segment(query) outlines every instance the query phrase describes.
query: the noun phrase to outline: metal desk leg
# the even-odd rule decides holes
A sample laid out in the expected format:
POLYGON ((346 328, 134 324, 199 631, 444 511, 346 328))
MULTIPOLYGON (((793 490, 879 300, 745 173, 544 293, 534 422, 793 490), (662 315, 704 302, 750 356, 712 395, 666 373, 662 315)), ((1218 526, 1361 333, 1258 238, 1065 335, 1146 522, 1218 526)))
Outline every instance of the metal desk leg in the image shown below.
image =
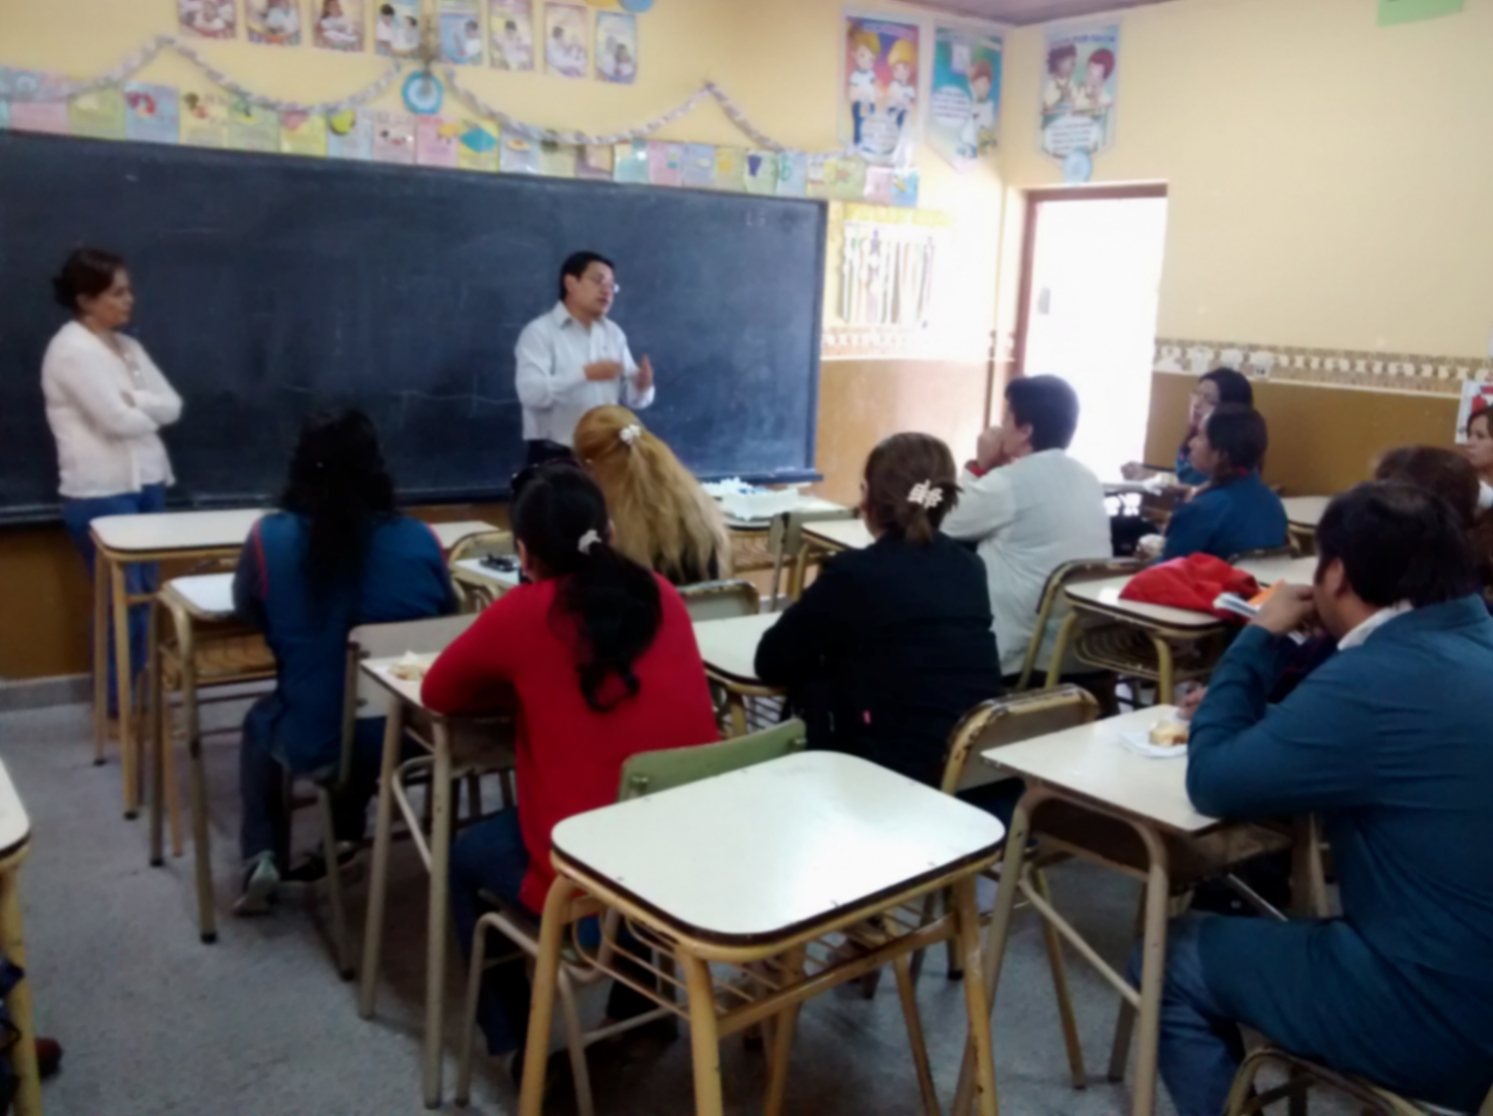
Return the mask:
POLYGON ((95 749, 95 766, 106 763, 105 753, 108 719, 108 675, 109 609, 110 563, 95 542, 95 555, 93 567, 93 686, 95 749))
POLYGON ((1079 619, 1077 611, 1070 611, 1061 622, 1056 639, 1053 656, 1043 685, 1050 688, 1059 684, 1063 664, 1067 657, 1067 652, 1079 619))
MULTIPOLYGON (((792 1045, 798 1016, 803 1001, 796 1001, 789 1005, 777 1016, 768 1084, 763 1109, 764 1116, 780 1116, 783 1108, 792 1045)), ((803 977, 806 949, 801 945, 793 948, 784 956, 782 964, 782 979, 785 986, 803 977)), ((905 966, 907 958, 899 958, 899 964, 905 966)))
POLYGON ((212 881, 208 799, 200 717, 197 702, 195 670, 195 645, 192 619, 181 606, 173 605, 172 610, 176 628, 180 661, 180 686, 183 722, 190 765, 194 863, 199 912, 200 939, 207 945, 216 942, 216 919, 212 881))
POLYGON ((404 723, 404 703, 395 701, 387 716, 379 780, 374 842, 364 947, 361 963, 361 979, 359 1009, 361 1017, 368 1020, 373 1015, 381 952, 387 891, 393 805, 393 787, 404 723))
POLYGON ((1172 705, 1174 700, 1174 668, 1172 647, 1161 636, 1151 636, 1157 654, 1158 666, 1158 689, 1157 702, 1161 705, 1172 705))
POLYGON ((715 997, 708 964, 704 960, 681 950, 679 959, 684 969, 688 994, 696 1105, 696 1116, 724 1116, 715 997))
MULTIPOLYGON (((11 1020, 18 1033, 11 1053, 12 1067, 18 1078, 18 1090, 15 1100, 15 1116, 41 1116, 40 1078, 36 1054, 32 1004, 32 981, 29 975, 17 983, 5 1000, 11 1020)), ((26 964, 19 884, 19 866, 27 851, 23 849, 0 868, 0 948, 11 962, 23 968, 26 964)))
POLYGON ((528 1032, 519 1102, 519 1116, 542 1116, 548 1049, 568 905, 575 889, 563 876, 558 876, 549 890, 541 923, 528 1032))
POLYGON ((1321 848, 1320 822, 1315 815, 1303 815, 1295 819, 1293 825, 1291 914, 1299 918, 1327 918, 1330 913, 1321 848))
POLYGON ((974 1100, 980 1116, 997 1116, 998 1110, 993 1054, 993 1041, 991 1021, 991 1001, 986 998, 986 980, 982 971, 984 966, 979 939, 979 915, 976 897, 976 876, 966 875, 955 882, 952 888, 960 943, 966 975, 964 982, 975 1066, 974 1100))
POLYGON ((1135 830, 1147 847, 1149 862, 1147 885, 1142 978, 1133 1109, 1134 1116, 1152 1116, 1155 1108, 1158 1078, 1159 1022, 1164 971, 1170 894, 1169 867, 1166 849, 1159 835, 1148 826, 1134 825, 1135 830))
POLYGON ((730 712, 732 731, 732 736, 737 738, 747 735, 748 729, 745 706, 745 697, 739 693, 728 690, 728 707, 730 712))
POLYGON ((425 1104, 429 1108, 440 1107, 442 1088, 445 969, 449 916, 449 869, 452 826, 453 785, 450 733, 444 721, 437 720, 433 726, 434 748, 431 793, 434 804, 430 836, 431 870, 429 889, 423 1082, 425 1104))
POLYGON ((133 722, 133 686, 129 623, 129 603, 124 564, 111 561, 111 593, 114 623, 116 685, 124 790, 124 814, 127 819, 134 819, 138 812, 138 790, 133 722))
POLYGON ((148 704, 147 739, 150 750, 150 865, 157 868, 163 864, 163 839, 165 800, 165 718, 164 707, 165 697, 160 648, 160 604, 153 599, 149 605, 147 686, 148 704))

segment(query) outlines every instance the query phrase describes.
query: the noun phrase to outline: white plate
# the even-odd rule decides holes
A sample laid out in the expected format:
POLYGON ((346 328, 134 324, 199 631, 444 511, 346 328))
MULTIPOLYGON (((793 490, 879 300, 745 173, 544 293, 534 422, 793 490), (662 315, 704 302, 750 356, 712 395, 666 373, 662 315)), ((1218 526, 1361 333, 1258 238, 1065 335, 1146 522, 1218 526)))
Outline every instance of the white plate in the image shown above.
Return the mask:
POLYGON ((1122 732, 1118 734, 1119 741, 1128 751, 1147 758, 1164 759, 1173 759, 1187 756, 1188 749, 1186 745, 1164 746, 1151 743, 1149 737, 1150 730, 1122 732))

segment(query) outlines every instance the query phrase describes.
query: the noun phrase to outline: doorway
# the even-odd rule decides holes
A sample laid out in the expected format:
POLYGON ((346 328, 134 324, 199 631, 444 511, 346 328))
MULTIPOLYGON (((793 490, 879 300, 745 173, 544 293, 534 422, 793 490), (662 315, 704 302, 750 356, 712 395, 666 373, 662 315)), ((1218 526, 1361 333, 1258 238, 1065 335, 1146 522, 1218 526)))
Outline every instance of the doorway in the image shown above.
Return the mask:
POLYGON ((1143 461, 1150 402, 1154 347, 1167 218, 1166 186, 1147 186, 1031 191, 1027 198, 1015 359, 1020 375, 1059 375, 1073 386, 1080 398, 1080 421, 1070 453, 1106 481, 1118 480, 1124 463, 1143 461))

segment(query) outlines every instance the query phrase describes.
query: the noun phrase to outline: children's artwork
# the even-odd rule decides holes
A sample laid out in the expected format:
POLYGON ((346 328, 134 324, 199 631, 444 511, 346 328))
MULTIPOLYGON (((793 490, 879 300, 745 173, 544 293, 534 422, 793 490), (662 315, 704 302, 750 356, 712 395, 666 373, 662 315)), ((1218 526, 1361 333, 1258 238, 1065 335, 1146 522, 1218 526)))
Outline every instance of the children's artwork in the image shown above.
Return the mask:
POLYGON ((841 123, 842 137, 867 160, 883 164, 909 161, 916 134, 920 24, 850 15, 846 17, 846 38, 841 123))
POLYGON ((180 32, 189 37, 216 39, 234 39, 237 33, 237 0, 176 0, 180 32))
POLYGON ((596 23, 595 54, 597 75, 602 80, 622 84, 633 84, 637 78, 638 55, 637 19, 635 15, 612 12, 598 12, 596 23))
POLYGON ((459 139, 457 153, 459 167, 466 170, 496 172, 499 168, 499 139, 496 127, 484 121, 467 120, 462 122, 462 129, 459 139))
POLYGON ((227 101, 219 96, 188 92, 181 97, 180 142, 185 145, 212 148, 225 148, 229 146, 229 110, 227 101))
POLYGON ((894 170, 892 185, 892 205, 905 208, 916 208, 918 204, 920 185, 920 174, 916 169, 894 170))
POLYGON ((1472 416, 1481 412, 1493 404, 1493 383, 1485 381, 1465 381, 1462 385, 1455 435, 1456 444, 1465 444, 1467 440, 1467 425, 1472 416))
POLYGON ((867 163, 860 158, 840 158, 826 161, 826 183, 830 197, 838 200, 859 201, 864 198, 866 185, 867 163))
POLYGON ((833 157, 818 155, 810 155, 806 165, 806 197, 820 199, 829 198, 829 182, 835 172, 832 165, 835 161, 833 157))
POLYGON ((877 166, 867 166, 865 176, 864 199, 871 204, 888 206, 892 204, 893 190, 893 171, 891 167, 877 166))
POLYGON ((374 161, 413 166, 416 160, 416 118, 402 113, 382 112, 374 116, 371 152, 374 161))
POLYGON ((648 180, 651 185, 674 187, 682 185, 683 173, 683 144, 653 141, 648 144, 648 180))
POLYGON ((537 165, 538 173, 547 177, 566 178, 574 178, 576 173, 576 148, 572 145, 547 140, 539 142, 537 156, 537 165))
POLYGON ((493 68, 511 71, 532 71, 534 67, 534 45, 533 0, 489 0, 489 58, 493 68))
POLYGON ((575 79, 586 78, 588 69, 587 21, 585 8, 569 4, 550 2, 545 5, 545 51, 547 72, 575 79))
POLYGON ((717 147, 715 161, 714 189, 737 192, 745 190, 745 161, 746 153, 743 149, 728 147, 717 147))
POLYGON ((441 55, 444 60, 458 64, 481 65, 483 61, 483 37, 481 27, 480 0, 439 0, 439 28, 441 55))
POLYGON ((278 114, 270 110, 239 100, 230 105, 229 112, 228 146, 237 150, 263 152, 278 152, 280 148, 280 122, 278 114))
POLYGON ((301 41, 301 14, 299 8, 300 0, 246 0, 246 22, 249 42, 281 46, 298 46, 301 41))
POLYGON ((778 157, 774 152, 750 151, 745 156, 745 188, 747 193, 759 195, 775 195, 777 191, 778 167, 778 157))
POLYGON ((327 154, 329 158, 369 161, 373 156, 374 115, 370 111, 349 109, 328 116, 326 125, 327 137, 327 154))
POLYGON ((938 226, 888 221, 896 215, 874 206, 848 205, 846 211, 842 249, 839 318, 850 325, 920 328, 929 325, 939 245, 947 234, 938 226))
POLYGON ((460 121, 436 116, 423 116, 418 119, 416 149, 417 163, 423 166, 454 168, 459 165, 458 146, 464 127, 460 121))
POLYGON ((68 135, 70 128, 70 116, 68 103, 64 95, 65 85, 59 75, 27 70, 10 70, 9 75, 10 127, 15 130, 58 135, 68 135))
POLYGON ((321 158, 326 157, 328 148, 327 121, 325 115, 300 112, 282 112, 280 118, 280 150, 285 154, 321 158))
POLYGON ((365 0, 311 0, 312 8, 315 19, 313 30, 313 44, 319 48, 351 53, 365 51, 365 0))
POLYGON ((614 148, 606 145, 586 145, 576 149, 575 178, 600 181, 612 181, 614 172, 614 148))
POLYGON ((712 145, 698 144, 688 144, 684 147, 682 185, 686 187, 710 188, 714 186, 716 155, 716 150, 712 145))
POLYGON ((386 56, 410 58, 418 54, 422 45, 421 14, 421 0, 380 0, 375 23, 375 40, 377 53, 386 56))
POLYGON ((536 141, 514 132, 504 130, 501 137, 500 169, 503 173, 538 174, 538 153, 536 141))
POLYGON ((616 145, 614 152, 614 181, 619 183, 640 184, 648 184, 650 165, 648 141, 637 140, 616 145))
POLYGON ((780 153, 778 157, 778 173, 776 193, 782 197, 805 197, 807 193, 808 167, 808 157, 803 154, 780 153))
POLYGON ((935 43, 930 118, 928 132, 929 144, 957 170, 971 170, 977 160, 993 153, 997 143, 1004 38, 997 32, 981 32, 939 26, 935 30, 935 43))
POLYGON ((72 98, 69 102, 69 130, 71 135, 103 139, 124 139, 126 134, 124 94, 122 88, 115 86, 101 88, 72 98))
POLYGON ((1042 151, 1059 160, 1090 157, 1108 148, 1113 142, 1117 73, 1119 24, 1102 24, 1048 30, 1046 41, 1046 64, 1041 93, 1040 118, 1042 151))
POLYGON ((133 141, 175 144, 179 142, 180 130, 180 102, 176 87, 127 81, 124 86, 125 122, 125 137, 133 141))

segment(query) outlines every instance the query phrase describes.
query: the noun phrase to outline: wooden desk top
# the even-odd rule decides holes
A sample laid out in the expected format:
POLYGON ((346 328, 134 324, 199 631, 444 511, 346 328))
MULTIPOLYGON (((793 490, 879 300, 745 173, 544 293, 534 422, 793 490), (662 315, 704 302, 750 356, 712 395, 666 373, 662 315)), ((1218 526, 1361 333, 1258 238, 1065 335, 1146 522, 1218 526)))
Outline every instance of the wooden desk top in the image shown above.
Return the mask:
POLYGON ((818 522, 804 526, 804 534, 820 545, 839 550, 862 549, 871 545, 874 541, 869 530, 861 519, 853 519, 818 522))
POLYGON ((199 619, 212 620, 226 620, 234 615, 233 588, 234 575, 229 573, 174 578, 165 584, 162 591, 173 593, 182 600, 190 614, 199 619))
POLYGON ((454 563, 454 568, 470 578, 504 592, 517 587, 520 583, 520 574, 517 568, 511 571, 500 570, 484 564, 481 559, 464 559, 454 563))
POLYGON ((1294 527, 1314 530, 1332 497, 1318 496, 1286 497, 1283 501, 1289 524, 1294 527))
MULTIPOLYGON (((1202 634, 1224 627, 1223 622, 1207 613, 1120 599, 1120 593, 1129 582, 1130 575, 1075 583, 1065 590, 1069 601, 1082 607, 1111 614, 1118 619, 1143 626, 1163 628, 1193 634, 1202 634)), ((1262 586, 1267 587, 1282 579, 1293 584, 1311 584, 1316 566, 1316 558, 1274 558, 1243 561, 1238 567, 1253 575, 1262 586)))
POLYGON ((501 530, 496 525, 483 521, 460 521, 447 523, 433 523, 429 525, 438 538, 443 551, 449 552, 462 540, 471 536, 501 530))
POLYGON ((779 618, 779 613, 764 614, 696 622, 693 627, 702 658, 708 670, 720 677, 750 685, 762 685, 755 672, 755 653, 763 635, 779 618))
POLYGON ((185 511, 101 517, 92 521, 91 530, 101 545, 113 551, 150 553, 164 551, 225 550, 241 547, 253 527, 266 512, 260 508, 216 511, 185 511))

